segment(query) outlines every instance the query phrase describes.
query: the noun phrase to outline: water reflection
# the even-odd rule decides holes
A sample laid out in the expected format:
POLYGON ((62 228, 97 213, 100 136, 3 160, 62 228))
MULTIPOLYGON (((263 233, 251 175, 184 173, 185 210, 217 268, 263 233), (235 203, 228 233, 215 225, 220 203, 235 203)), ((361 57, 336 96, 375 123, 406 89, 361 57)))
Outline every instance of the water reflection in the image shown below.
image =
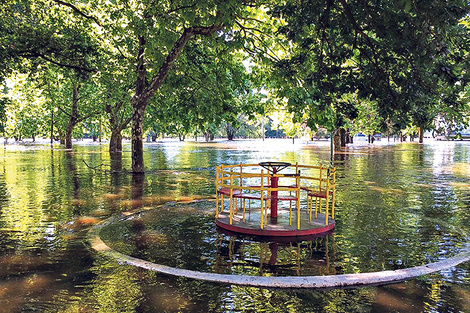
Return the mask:
MULTIPOLYGON (((149 209, 170 201, 212 198, 214 191, 214 171, 217 164, 255 163, 273 159, 302 164, 317 164, 322 160, 329 160, 329 145, 293 144, 289 141, 267 142, 250 141, 218 144, 166 142, 146 146, 145 159, 148 170, 144 177, 134 179, 131 173, 130 148, 125 144, 121 159, 111 160, 104 145, 76 145, 73 152, 64 151, 58 146, 5 146, 1 153, 0 188, 0 304, 4 312, 33 311, 56 312, 233 312, 240 311, 263 312, 470 312, 470 263, 401 284, 348 290, 302 291, 271 290, 222 285, 165 276, 121 265, 101 257, 87 247, 86 233, 90 226, 111 215, 149 209)), ((217 233, 212 224, 214 217, 194 211, 178 215, 176 209, 162 212, 162 221, 174 216, 174 223, 165 222, 155 229, 140 224, 118 228, 113 236, 122 236, 120 250, 157 260, 163 247, 167 261, 178 266, 230 273, 251 271, 255 275, 290 275, 305 272, 323 274, 400 268, 448 257, 458 251, 470 224, 470 146, 468 142, 444 142, 424 145, 406 144, 354 147, 335 157, 339 179, 335 233, 326 237, 292 244, 256 241, 217 233), (161 244, 166 241, 174 241, 173 248, 161 244), (188 253, 185 257, 178 254, 180 250, 188 253)))
POLYGON ((117 223, 104 227, 101 233, 102 239, 111 247, 121 252, 149 261, 170 266, 194 270, 230 274, 264 276, 320 275, 335 274, 335 245, 334 234, 327 234, 321 237, 277 238, 247 237, 231 234, 216 228, 213 214, 208 215, 207 210, 213 207, 214 202, 197 202, 184 205, 176 204, 136 215, 117 223))
POLYGON ((213 267, 215 273, 226 274, 261 276, 303 276, 332 275, 336 274, 335 261, 335 253, 334 234, 326 234, 323 236, 313 236, 302 238, 273 238, 251 237, 237 235, 228 233, 224 230, 218 229, 217 239, 215 243, 216 249, 216 254, 213 267))

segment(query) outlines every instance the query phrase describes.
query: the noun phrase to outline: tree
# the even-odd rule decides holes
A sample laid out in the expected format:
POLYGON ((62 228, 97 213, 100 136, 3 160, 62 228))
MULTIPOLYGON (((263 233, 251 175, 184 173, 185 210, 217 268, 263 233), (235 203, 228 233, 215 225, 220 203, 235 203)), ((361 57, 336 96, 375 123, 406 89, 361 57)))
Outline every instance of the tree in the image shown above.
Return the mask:
POLYGON ((90 17, 99 17, 98 23, 112 38, 113 50, 119 50, 124 58, 134 65, 134 73, 135 82, 133 95, 131 99, 132 113, 132 172, 140 173, 144 172, 143 155, 143 130, 145 110, 151 102, 160 103, 161 98, 169 96, 167 92, 159 92, 164 82, 184 50, 190 42, 203 38, 212 45, 224 44, 237 47, 243 46, 245 40, 234 30, 235 26, 247 32, 254 33, 243 25, 243 21, 256 21, 257 12, 256 8, 263 6, 255 2, 225 1, 160 1, 157 7, 151 1, 142 1, 138 3, 117 2, 112 7, 106 2, 96 1, 93 7, 94 13, 86 13, 87 8, 79 11, 90 17))
MULTIPOLYGON (((61 76, 70 81, 70 94, 61 99, 70 99, 71 110, 67 111, 60 105, 61 111, 69 117, 68 123, 64 130, 66 147, 71 148, 72 131, 75 126, 87 117, 78 113, 79 92, 83 82, 89 80, 91 73, 96 72, 94 65, 97 47, 91 35, 91 25, 89 18, 76 20, 62 9, 61 5, 65 5, 63 1, 45 2, 40 1, 5 1, 0 12, 1 19, 0 28, 2 35, 2 42, 0 46, 1 64, 0 73, 5 75, 16 69, 25 72, 42 74, 48 76, 52 72, 57 77, 61 76)), ((48 81, 49 77, 42 80, 48 81)))
POLYGON ((356 134, 360 132, 366 135, 372 135, 372 136, 376 133, 380 132, 385 129, 384 124, 382 117, 378 114, 377 104, 375 101, 359 100, 354 97, 350 101, 357 101, 356 106, 358 114, 356 119, 351 123, 351 129, 354 134, 356 134))
POLYGON ((0 132, 3 136, 5 134, 6 124, 7 119, 6 114, 6 110, 10 103, 9 99, 7 97, 1 96, 0 99, 0 132))
POLYGON ((41 78, 45 86, 46 93, 50 103, 50 108, 57 108, 58 113, 55 117, 55 124, 59 129, 60 138, 68 149, 72 149, 72 143, 73 133, 76 126, 88 119, 96 115, 102 110, 100 102, 102 92, 100 88, 92 79, 84 79, 79 76, 75 76, 66 70, 65 73, 59 69, 55 68, 46 72, 41 78))
POLYGON ((262 110, 262 106, 259 95, 253 92, 253 87, 251 81, 251 76, 244 67, 242 61, 242 55, 236 51, 228 53, 226 44, 215 43, 207 39, 203 38, 194 40, 188 44, 174 65, 174 70, 168 76, 159 91, 159 96, 151 102, 147 111, 148 129, 162 129, 169 134, 176 134, 182 139, 196 129, 204 129, 206 125, 211 124, 217 126, 224 122, 237 126, 237 118, 241 112, 245 112, 249 117, 262 110))
MULTIPOLYGON (((210 52, 206 57, 217 57, 219 53, 228 54, 240 48, 250 40, 248 34, 254 35, 258 31, 246 25, 256 23, 256 17, 260 11, 255 10, 261 5, 255 2, 223 1, 188 1, 184 0, 160 2, 157 7, 152 1, 142 1, 138 3, 118 2, 110 6, 108 2, 97 0, 89 5, 56 0, 49 2, 35 1, 8 2, 1 12, 3 18, 0 27, 5 34, 0 48, 4 62, 3 72, 7 72, 10 68, 21 67, 24 60, 30 60, 31 66, 25 67, 25 71, 37 68, 37 64, 45 63, 72 70, 83 79, 97 72, 106 76, 107 82, 111 81, 110 77, 127 75, 127 79, 115 79, 120 87, 114 88, 108 83, 104 83, 108 90, 109 101, 106 107, 112 129, 112 137, 119 138, 119 133, 128 124, 128 117, 124 117, 121 111, 131 94, 130 102, 132 109, 132 149, 133 171, 139 173, 144 171, 142 148, 144 111, 153 100, 157 106, 166 101, 168 93, 159 91, 178 59, 189 43, 197 40, 202 49, 209 51, 211 46, 225 46, 226 51, 210 52), (232 30, 236 27, 243 30, 243 36, 232 30), (133 91, 129 92, 128 81, 133 81, 133 91), (105 66, 110 66, 111 70, 105 70, 105 66), (119 122, 117 115, 122 114, 119 122)), ((78 82, 72 89, 72 111, 76 103, 81 86, 78 82)), ((77 119, 74 112, 67 113, 70 115, 69 126, 74 125, 77 119)), ((227 102, 223 100, 221 108, 228 119, 227 102)), ((217 125, 221 120, 220 115, 213 114, 214 121, 217 125)), ((120 149, 116 144, 111 144, 111 151, 120 149)), ((230 77, 228 81, 237 82, 237 77, 230 77)), ((213 123, 210 119, 196 124, 213 123)), ((225 66, 222 62, 218 62, 219 68, 225 66)), ((249 50, 254 51, 252 41, 249 50)), ((200 67, 204 67, 204 62, 200 62, 200 67)), ((201 112, 198 117, 206 117, 201 112)), ((235 120, 237 114, 233 114, 232 119, 235 120)), ((193 121, 198 120, 195 114, 193 121)))
MULTIPOLYGON (((404 128, 410 122, 410 112, 424 112, 424 116, 429 117, 436 104, 451 101, 454 106, 460 105, 456 96, 468 81, 468 58, 463 58, 468 52, 468 32, 459 22, 468 14, 468 8, 463 1, 429 2, 408 0, 379 2, 334 0, 322 1, 287 1, 271 11, 273 17, 285 19, 286 25, 277 30, 291 41, 293 47, 287 57, 276 63, 282 88, 279 96, 289 98, 289 110, 299 115, 308 114, 306 122, 311 127, 317 124, 337 129, 348 119, 354 119, 357 112, 354 106, 341 100, 343 94, 355 94, 360 99, 376 101, 378 113, 385 119, 404 128)), ((414 121, 424 128, 429 121, 415 114, 414 121)))
MULTIPOLYGON (((96 51, 96 46, 91 37, 90 23, 88 19, 77 20, 59 8, 52 2, 44 2, 40 0, 32 1, 20 1, 4 0, 0 9, 0 31, 1 35, 0 54, 0 74, 4 77, 14 70, 21 72, 31 72, 41 71, 41 64, 53 64, 61 68, 69 69, 82 76, 86 76, 95 71, 93 64, 96 51)), ((62 1, 54 1, 58 4, 62 1)))
POLYGON ((45 127, 47 123, 43 117, 48 113, 44 112, 46 99, 35 80, 28 75, 17 73, 9 77, 5 85, 4 101, 3 101, 5 113, 3 121, 5 126, 3 130, 6 137, 13 137, 17 140, 21 140, 24 138, 35 138, 40 135, 45 135, 45 127))

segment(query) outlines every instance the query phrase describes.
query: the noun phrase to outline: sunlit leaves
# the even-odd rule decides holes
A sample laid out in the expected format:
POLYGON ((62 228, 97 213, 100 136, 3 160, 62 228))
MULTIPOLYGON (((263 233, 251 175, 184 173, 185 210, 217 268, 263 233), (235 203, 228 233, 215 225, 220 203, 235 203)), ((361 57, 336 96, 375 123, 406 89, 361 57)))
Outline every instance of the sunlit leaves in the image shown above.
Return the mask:
MULTIPOLYGON (((389 118, 403 127, 410 122, 426 127, 440 109, 437 105, 460 89, 468 80, 468 60, 462 56, 468 53, 468 31, 463 30, 467 8, 460 0, 443 3, 406 1, 372 2, 358 1, 311 1, 303 2, 287 1, 284 5, 275 7, 270 13, 276 18, 283 17, 286 22, 278 31, 293 42, 292 54, 277 63, 279 77, 287 91, 292 85, 306 89, 305 96, 289 101, 292 112, 311 105, 310 98, 319 104, 317 113, 313 112, 309 123, 317 123, 322 112, 328 111, 342 120, 353 117, 342 109, 341 95, 355 92, 360 99, 376 101, 378 112, 383 118, 389 118), (426 119, 412 112, 420 112, 426 119)), ((335 126, 343 124, 336 119, 335 126)))

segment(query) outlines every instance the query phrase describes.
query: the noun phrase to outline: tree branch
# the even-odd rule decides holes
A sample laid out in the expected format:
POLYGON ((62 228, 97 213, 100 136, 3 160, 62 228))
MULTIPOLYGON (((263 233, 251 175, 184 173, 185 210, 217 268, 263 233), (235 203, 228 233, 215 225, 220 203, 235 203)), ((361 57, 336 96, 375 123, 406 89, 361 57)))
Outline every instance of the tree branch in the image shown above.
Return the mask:
MULTIPOLYGON (((168 75, 169 71, 173 65, 177 58, 188 42, 191 38, 197 35, 201 35, 208 36, 217 31, 222 29, 222 24, 216 24, 207 27, 203 26, 195 26, 185 29, 182 35, 178 39, 173 46, 172 50, 167 55, 157 74, 152 78, 151 82, 148 86, 143 93, 142 98, 151 98, 161 85, 165 79, 168 75)), ((140 100, 133 96, 133 103, 140 100)))
POLYGON ((77 124, 95 115, 97 115, 101 113, 100 111, 95 111, 97 112, 93 112, 80 118, 78 118, 76 122, 77 124))
POLYGON ((93 69, 91 69, 79 66, 66 64, 61 63, 50 58, 38 52, 32 52, 32 55, 30 56, 35 56, 40 57, 47 61, 60 67, 63 67, 73 69, 90 73, 96 71, 93 69))
POLYGON ((177 11, 182 10, 189 8, 192 8, 196 6, 196 4, 192 4, 194 5, 190 5, 178 7, 174 9, 170 10, 165 13, 170 14, 177 11))
POLYGON ((374 62, 377 66, 377 58, 374 44, 372 42, 371 38, 366 34, 364 32, 359 26, 356 21, 349 7, 346 2, 346 0, 340 0, 347 18, 351 23, 353 27, 355 32, 365 39, 368 45, 372 51, 374 62))
POLYGON ((64 2, 60 0, 53 0, 51 1, 55 2, 60 5, 66 6, 70 8, 76 13, 86 18, 86 19, 90 19, 100 26, 102 26, 98 19, 92 16, 90 16, 86 14, 80 10, 75 6, 69 3, 64 2))
POLYGON ((72 115, 64 110, 62 107, 58 106, 58 109, 68 116, 71 117, 72 115))

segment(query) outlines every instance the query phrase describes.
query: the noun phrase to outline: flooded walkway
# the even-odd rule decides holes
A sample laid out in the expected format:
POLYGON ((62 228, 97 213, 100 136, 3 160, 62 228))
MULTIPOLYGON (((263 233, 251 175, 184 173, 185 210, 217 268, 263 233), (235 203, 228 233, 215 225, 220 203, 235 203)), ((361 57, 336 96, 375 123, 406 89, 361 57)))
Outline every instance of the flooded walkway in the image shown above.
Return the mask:
POLYGON ((122 161, 112 163, 105 144, 77 144, 71 153, 56 145, 51 151, 50 145, 4 146, 0 153, 0 304, 5 312, 31 311, 56 312, 217 312, 240 311, 247 306, 272 311, 281 303, 288 303, 295 312, 327 311, 331 304, 343 311, 368 312, 470 312, 470 264, 466 262, 446 270, 404 282, 364 288, 296 292, 199 282, 171 277, 122 265, 94 251, 88 244, 87 232, 94 225, 110 217, 120 215, 134 216, 133 222, 103 232, 104 240, 122 253, 151 262, 182 269, 261 277, 346 275, 362 272, 395 271, 451 259, 465 249, 470 218, 470 142, 430 142, 420 145, 411 143, 350 146, 335 157, 338 179, 334 234, 294 243, 260 241, 218 233, 214 225, 214 206, 208 205, 205 215, 195 209, 178 213, 177 209, 168 207, 147 220, 150 215, 134 215, 143 210, 152 211, 160 205, 178 201, 190 202, 196 199, 214 199, 214 168, 223 161, 255 163, 276 158, 290 163, 315 164, 329 157, 329 145, 271 140, 247 141, 205 143, 169 141, 145 145, 146 176, 134 178, 130 172, 130 146, 125 144, 122 161))

